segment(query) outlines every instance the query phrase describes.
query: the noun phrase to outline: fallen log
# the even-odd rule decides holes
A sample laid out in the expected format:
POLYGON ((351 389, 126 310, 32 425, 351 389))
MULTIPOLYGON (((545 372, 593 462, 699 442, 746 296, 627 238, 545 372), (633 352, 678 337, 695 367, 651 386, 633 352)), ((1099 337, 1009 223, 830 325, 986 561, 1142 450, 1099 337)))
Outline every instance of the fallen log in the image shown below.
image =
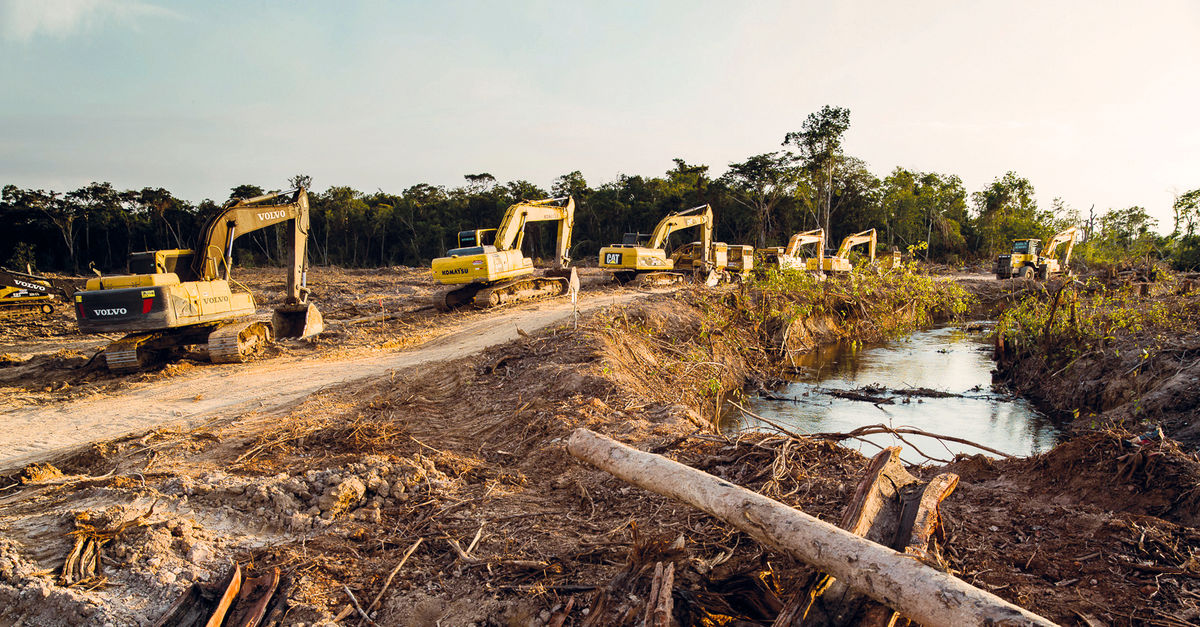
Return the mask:
POLYGON ((631 484, 688 503, 739 529, 770 548, 798 559, 845 582, 848 586, 892 608, 912 620, 928 626, 1007 625, 1053 626, 1052 622, 906 556, 771 499, 708 474, 654 454, 642 452, 585 429, 575 429, 568 442, 568 451, 574 456, 631 484))

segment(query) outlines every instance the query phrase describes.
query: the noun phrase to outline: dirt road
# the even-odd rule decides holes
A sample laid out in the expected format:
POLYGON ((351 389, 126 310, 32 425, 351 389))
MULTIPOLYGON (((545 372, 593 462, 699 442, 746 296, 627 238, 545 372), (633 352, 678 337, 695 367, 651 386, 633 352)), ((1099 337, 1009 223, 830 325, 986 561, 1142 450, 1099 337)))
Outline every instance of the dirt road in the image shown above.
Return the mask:
MULTIPOLYGON (((293 358, 242 364, 206 366, 193 375, 145 384, 136 384, 123 394, 48 406, 16 408, 0 413, 0 471, 9 470, 58 452, 97 440, 108 439, 156 426, 184 423, 254 411, 264 413, 286 408, 325 387, 383 375, 391 371, 462 357, 518 337, 518 328, 528 333, 567 321, 572 315, 572 304, 564 298, 504 309, 476 319, 415 348, 343 359, 293 358)), ((626 302, 640 296, 636 292, 580 297, 580 312, 626 302)))

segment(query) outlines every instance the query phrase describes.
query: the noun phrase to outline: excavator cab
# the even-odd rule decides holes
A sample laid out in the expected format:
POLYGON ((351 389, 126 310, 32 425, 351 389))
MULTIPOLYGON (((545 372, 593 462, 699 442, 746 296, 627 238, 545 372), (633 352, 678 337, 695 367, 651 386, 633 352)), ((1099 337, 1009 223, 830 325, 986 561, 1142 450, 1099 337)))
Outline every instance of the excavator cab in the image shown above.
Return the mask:
POLYGON ((183 281, 193 280, 196 278, 193 270, 194 252, 189 249, 171 249, 167 250, 135 252, 131 254, 129 260, 129 272, 134 275, 140 275, 174 273, 183 281))
POLYGON ((1036 255, 1038 251, 1038 247, 1040 243, 1040 239, 1019 239, 1013 241, 1013 247, 1011 252, 1014 254, 1023 254, 1036 255))
POLYGON ((458 232, 458 248, 470 248, 488 246, 494 246, 497 229, 492 228, 490 229, 481 229, 462 231, 458 232))
POLYGON ((634 232, 636 233, 626 233, 623 235, 622 246, 635 247, 644 246, 649 242, 650 234, 644 234, 634 232))

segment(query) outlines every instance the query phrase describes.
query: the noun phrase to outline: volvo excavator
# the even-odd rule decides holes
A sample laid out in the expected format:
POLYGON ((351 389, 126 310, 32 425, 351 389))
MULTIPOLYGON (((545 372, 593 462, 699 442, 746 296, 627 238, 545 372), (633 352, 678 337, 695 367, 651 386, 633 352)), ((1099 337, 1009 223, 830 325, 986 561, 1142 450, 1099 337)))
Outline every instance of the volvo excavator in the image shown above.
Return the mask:
POLYGON ((210 360, 217 363, 243 362, 258 354, 276 337, 308 337, 320 333, 324 326, 320 311, 308 301, 306 248, 309 225, 309 205, 306 190, 301 188, 247 199, 234 199, 225 204, 221 212, 206 223, 196 249, 163 250, 132 253, 129 263, 130 275, 99 276, 88 280, 85 288, 74 295, 78 325, 84 333, 126 333, 103 350, 109 370, 120 372, 136 371, 154 363, 172 350, 185 345, 206 345, 210 360), (232 247, 236 237, 283 222, 292 222, 288 234, 288 268, 286 301, 276 309, 270 323, 249 318, 257 309, 251 293, 231 290, 232 247))
POLYGON ((815 269, 819 271, 824 252, 825 237, 823 227, 813 230, 797 233, 792 236, 785 247, 775 247, 760 249, 763 264, 784 269, 792 269, 805 270, 809 268, 808 260, 816 260, 815 269), (815 244, 813 257, 805 258, 800 256, 802 247, 810 244, 815 244))
POLYGON ((570 285, 569 250, 573 226, 575 205, 571 196, 540 200, 523 200, 510 206, 497 229, 482 229, 458 232, 458 246, 448 251, 446 256, 432 260, 432 274, 439 283, 455 286, 434 296, 433 303, 438 310, 445 311, 471 304, 483 308, 546 297, 558 296, 567 292, 570 285), (553 267, 546 270, 544 276, 535 276, 533 261, 523 255, 521 249, 527 224, 541 221, 557 222, 557 237, 553 267))
POLYGON ((818 270, 828 273, 847 273, 851 271, 852 265, 849 259, 850 252, 853 247, 864 244, 868 245, 868 259, 874 262, 876 254, 877 237, 875 228, 848 236, 844 238, 834 256, 817 259, 808 259, 807 264, 808 270, 818 270))
POLYGON ((683 270, 699 270, 706 273, 714 268, 713 256, 714 252, 713 239, 714 220, 711 206, 706 204, 683 211, 671 213, 659 222, 648 239, 640 233, 626 233, 622 243, 602 248, 599 253, 599 267, 611 271, 619 282, 625 283, 635 280, 643 286, 659 284, 664 285, 681 282, 685 275, 683 270), (701 226, 701 240, 682 247, 668 259, 665 248, 668 236, 678 230, 701 226))
POLYGON ((1042 281, 1067 269, 1074 245, 1080 234, 1079 227, 1072 226, 1054 235, 1042 251, 1038 250, 1040 239, 1017 239, 1013 241, 1012 252, 998 256, 993 267, 996 277, 1001 280, 1016 277, 1027 279, 1037 278, 1042 281), (1055 256, 1058 246, 1066 245, 1061 263, 1055 256))
POLYGON ((24 273, 0 268, 0 321, 44 316, 53 313, 55 302, 59 300, 69 303, 75 288, 74 283, 68 280, 40 276, 29 272, 24 273))

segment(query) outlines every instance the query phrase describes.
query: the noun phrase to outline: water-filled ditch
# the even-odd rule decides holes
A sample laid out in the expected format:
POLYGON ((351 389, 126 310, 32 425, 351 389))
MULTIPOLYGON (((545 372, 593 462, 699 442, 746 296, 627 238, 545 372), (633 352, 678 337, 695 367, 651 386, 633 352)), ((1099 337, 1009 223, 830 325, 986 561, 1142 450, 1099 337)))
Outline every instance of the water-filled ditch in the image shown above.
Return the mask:
MULTIPOLYGON (((748 410, 799 433, 846 432, 867 425, 909 426, 933 433, 960 437, 1007 453, 1022 456, 1047 450, 1055 444, 1061 432, 1027 401, 993 388, 991 349, 985 325, 972 325, 972 331, 956 325, 920 331, 901 339, 880 344, 864 346, 848 343, 826 346, 796 359, 797 369, 791 381, 783 387, 749 401, 748 410)), ((918 463, 922 459, 908 451, 913 445, 929 456, 948 460, 960 452, 972 454, 981 452, 971 446, 904 434, 907 444, 890 433, 864 436, 880 446, 900 445, 906 448, 905 460, 918 463)), ((723 430, 771 429, 767 424, 737 412, 723 430)), ((879 447, 848 439, 845 443, 872 455, 879 447)))

